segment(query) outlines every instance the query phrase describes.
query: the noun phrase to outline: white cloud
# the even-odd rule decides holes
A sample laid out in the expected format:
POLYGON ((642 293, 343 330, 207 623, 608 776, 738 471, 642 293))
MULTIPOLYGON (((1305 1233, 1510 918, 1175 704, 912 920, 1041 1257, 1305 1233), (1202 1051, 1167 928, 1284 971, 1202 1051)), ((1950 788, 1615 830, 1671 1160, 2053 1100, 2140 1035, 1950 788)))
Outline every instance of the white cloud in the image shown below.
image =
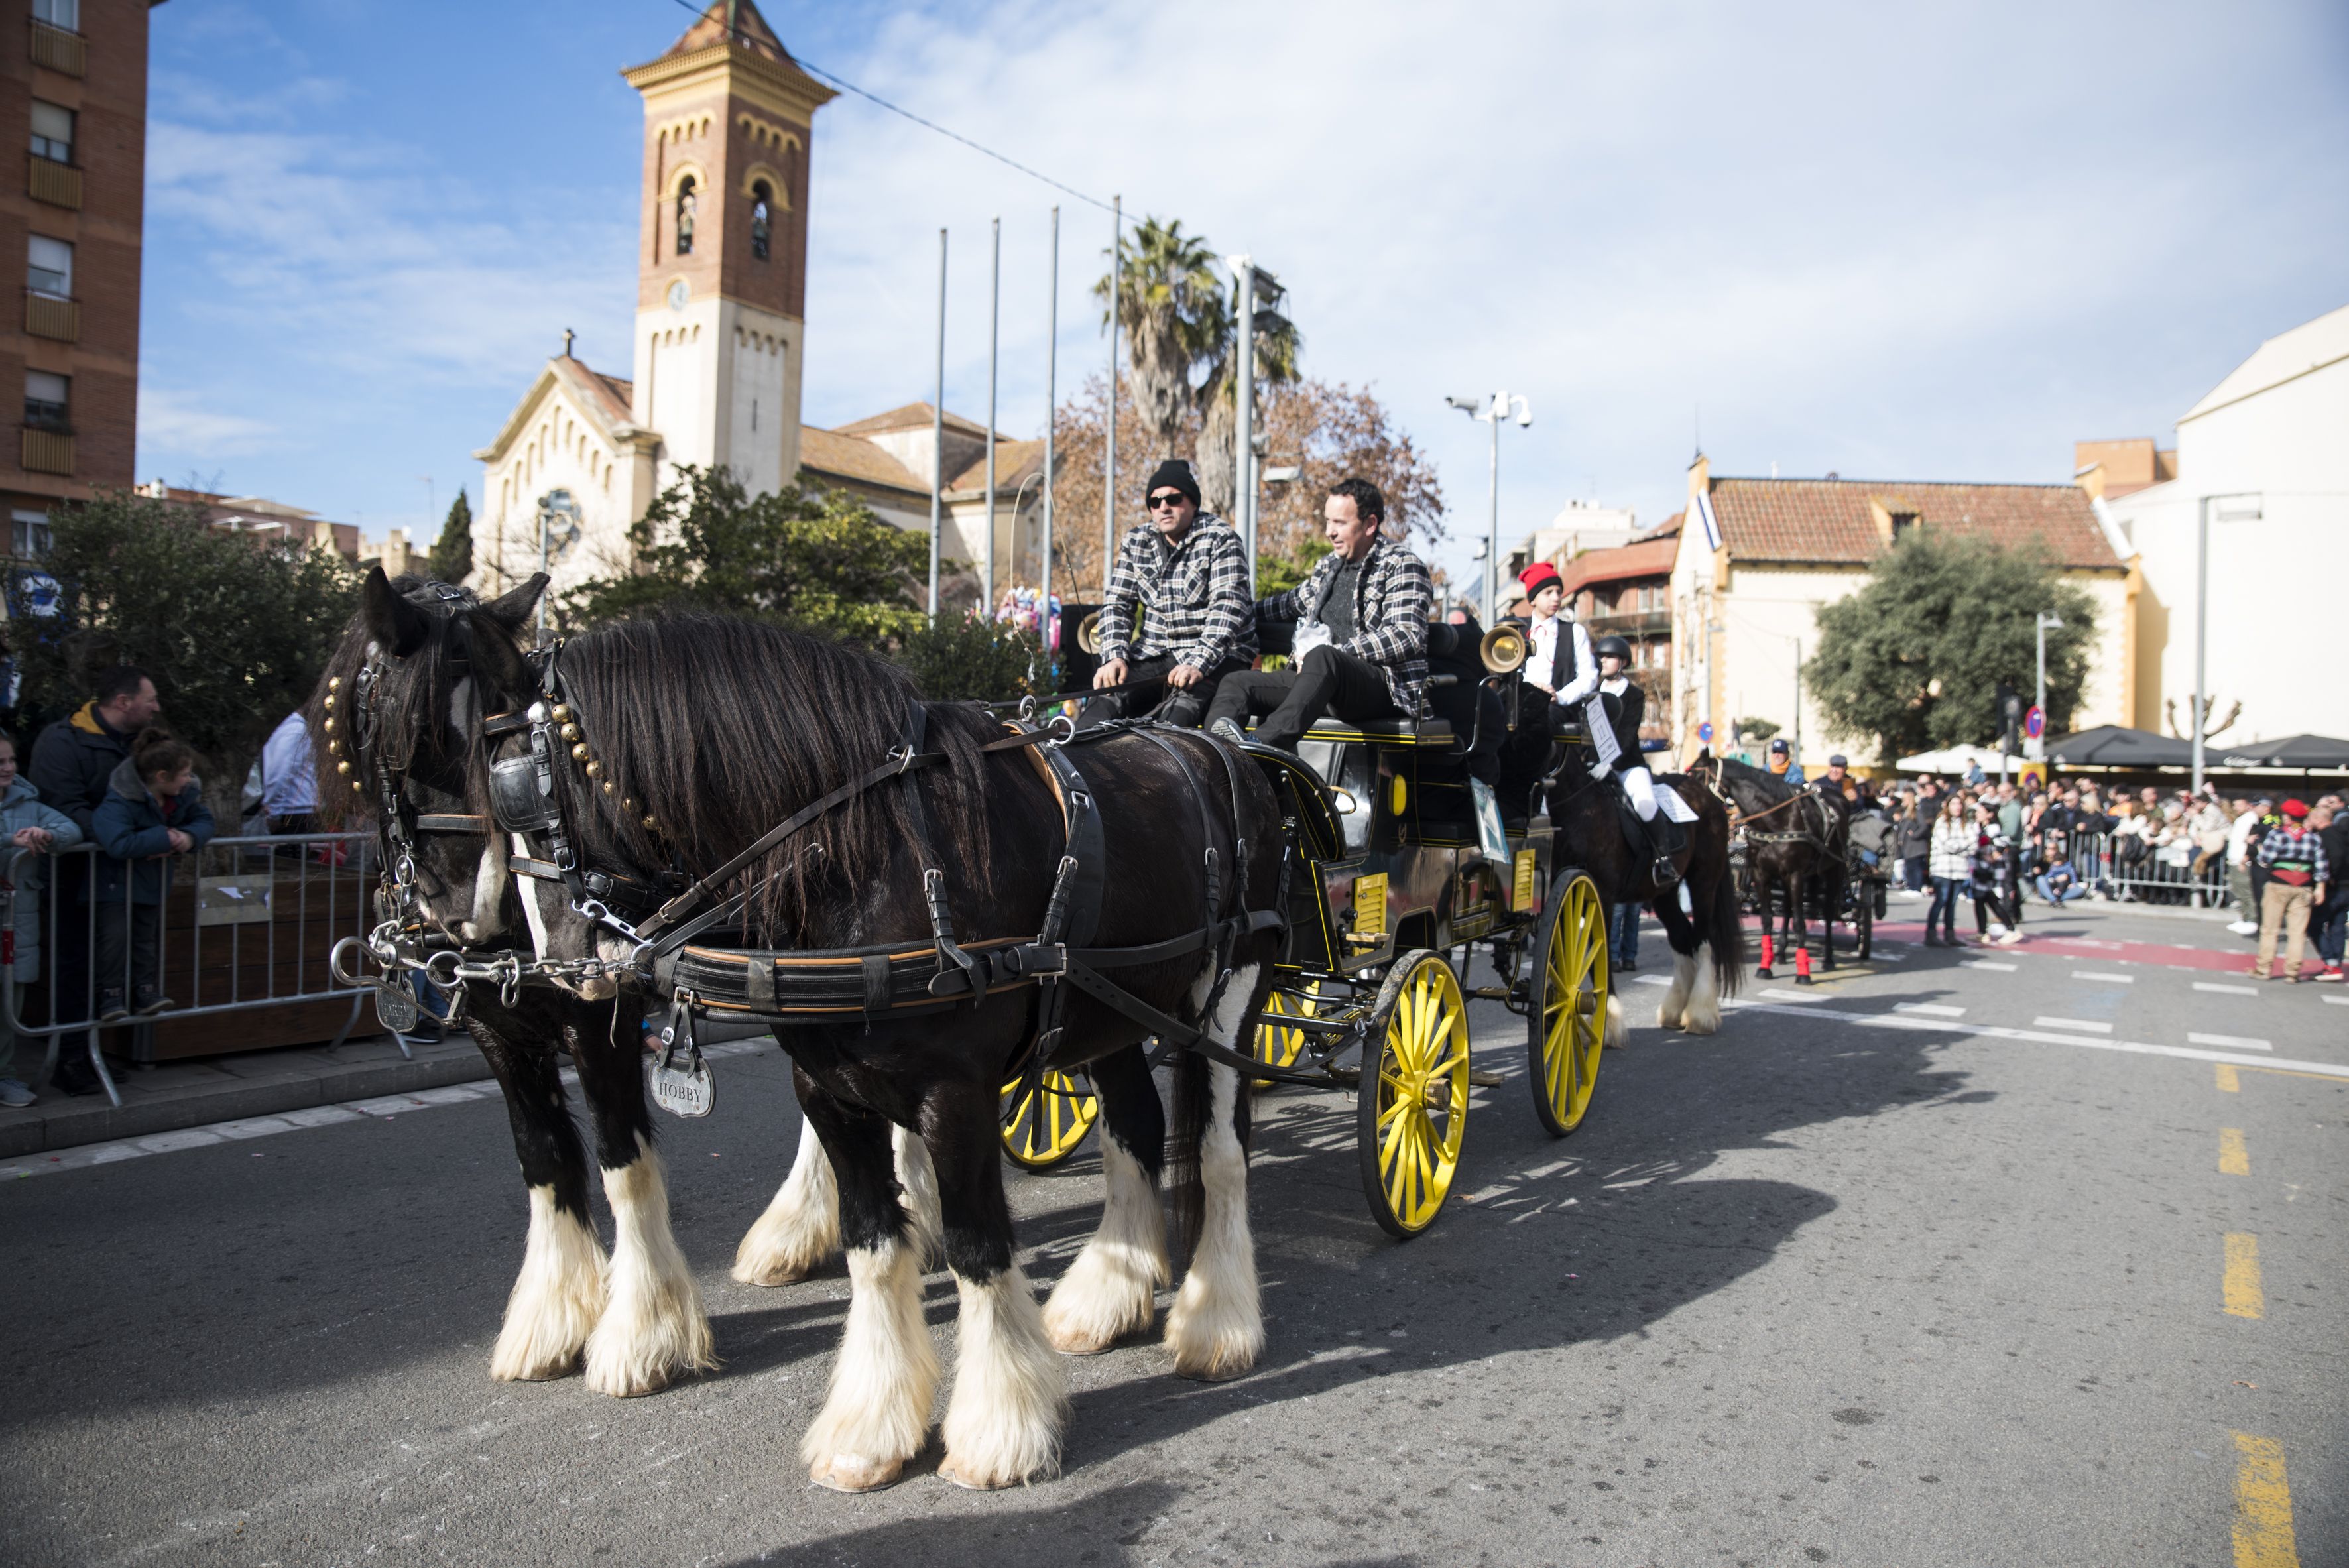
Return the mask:
POLYGON ((267 450, 282 439, 278 428, 267 422, 222 410, 206 397, 181 389, 166 388, 150 379, 142 381, 139 394, 138 420, 142 453, 195 460, 244 456, 267 450))

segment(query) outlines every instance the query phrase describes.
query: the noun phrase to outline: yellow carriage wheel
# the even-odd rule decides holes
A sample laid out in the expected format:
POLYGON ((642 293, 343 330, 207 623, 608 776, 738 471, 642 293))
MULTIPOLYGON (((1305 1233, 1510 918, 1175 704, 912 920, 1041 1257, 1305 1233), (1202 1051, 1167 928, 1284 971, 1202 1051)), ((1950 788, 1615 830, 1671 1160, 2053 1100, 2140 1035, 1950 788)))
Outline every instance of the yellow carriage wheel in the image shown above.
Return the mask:
POLYGON ((1092 1129, 1099 1111, 1098 1096, 1080 1088, 1073 1077, 1056 1071, 1047 1071, 1033 1092, 1023 1094, 1021 1082, 1016 1078, 1004 1086, 1000 1106, 1002 1144, 1009 1157, 1025 1169, 1043 1170, 1061 1162, 1073 1154, 1092 1129))
POLYGON ((1565 1136, 1581 1125, 1594 1091, 1606 1029, 1609 980, 1607 909, 1589 876, 1569 869, 1556 879, 1532 949, 1534 1005, 1529 1013, 1529 1073, 1537 1116, 1551 1136, 1565 1136))
POLYGON ((1457 978, 1442 954, 1422 951, 1407 954, 1391 971, 1378 1002, 1384 1026, 1367 1042, 1358 1093, 1358 1140, 1363 1184, 1374 1219, 1392 1234, 1404 1240, 1421 1233, 1433 1222, 1453 1184, 1464 1140, 1469 1088, 1469 1041, 1465 1004, 1457 978))
MULTIPOLYGON (((1255 1038, 1255 1059, 1274 1067, 1288 1068, 1295 1065, 1307 1041, 1307 1030, 1268 1022, 1259 1024, 1255 1038)), ((1262 1012, 1268 1019, 1275 1016, 1319 1017, 1320 982, 1309 980, 1296 991, 1274 990, 1268 995, 1262 1012)), ((1261 1078, 1253 1081, 1258 1089, 1270 1087, 1275 1080, 1261 1078)))

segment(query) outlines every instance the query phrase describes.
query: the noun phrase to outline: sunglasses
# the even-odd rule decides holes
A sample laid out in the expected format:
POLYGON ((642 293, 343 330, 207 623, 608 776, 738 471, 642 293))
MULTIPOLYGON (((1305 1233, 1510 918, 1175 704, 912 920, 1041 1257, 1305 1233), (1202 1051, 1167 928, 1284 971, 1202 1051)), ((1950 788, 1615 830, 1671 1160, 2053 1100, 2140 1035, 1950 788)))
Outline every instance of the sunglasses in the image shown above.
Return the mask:
POLYGON ((1149 497, 1146 509, 1154 511, 1163 508, 1174 508, 1188 500, 1187 495, 1178 491, 1168 491, 1149 497))

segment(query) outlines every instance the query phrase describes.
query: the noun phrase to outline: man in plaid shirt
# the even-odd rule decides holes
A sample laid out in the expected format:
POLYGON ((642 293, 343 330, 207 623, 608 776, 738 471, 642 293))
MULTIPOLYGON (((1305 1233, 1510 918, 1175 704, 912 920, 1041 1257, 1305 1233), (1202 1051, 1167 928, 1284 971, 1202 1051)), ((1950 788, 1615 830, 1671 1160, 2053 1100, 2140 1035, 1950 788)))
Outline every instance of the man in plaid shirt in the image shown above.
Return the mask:
POLYGON ((1224 676, 1248 668, 1256 655, 1255 622, 1243 542, 1226 523, 1199 511, 1200 490, 1187 463, 1171 459, 1158 466, 1145 490, 1151 521, 1131 529, 1123 543, 1099 614, 1102 662, 1093 680, 1096 687, 1124 685, 1125 690, 1091 698, 1082 714, 1086 725, 1153 710, 1164 721, 1196 727, 1224 676), (1136 606, 1145 611, 1139 637, 1133 633, 1136 606))
POLYGON ((2268 873, 2261 898, 2261 917, 2257 956, 2251 975, 2257 979, 2269 979, 2281 933, 2288 944, 2284 976, 2296 984, 2302 977, 2305 934, 2312 907, 2324 903, 2332 872, 2321 837, 2305 826, 2311 809, 2297 798, 2282 802, 2282 824, 2268 832, 2258 846, 2255 860, 2268 873))
POLYGON ((1383 499, 1374 484, 1355 477, 1333 486, 1325 503, 1325 531, 1332 547, 1302 585, 1258 602, 1259 617, 1299 622, 1294 646, 1296 669, 1240 674, 1225 680, 1209 712, 1210 727, 1237 738, 1248 714, 1269 711, 1254 737, 1261 744, 1291 750, 1306 729, 1327 711, 1347 724, 1421 717, 1427 673, 1426 646, 1433 586, 1427 564, 1402 544, 1382 537, 1383 499))

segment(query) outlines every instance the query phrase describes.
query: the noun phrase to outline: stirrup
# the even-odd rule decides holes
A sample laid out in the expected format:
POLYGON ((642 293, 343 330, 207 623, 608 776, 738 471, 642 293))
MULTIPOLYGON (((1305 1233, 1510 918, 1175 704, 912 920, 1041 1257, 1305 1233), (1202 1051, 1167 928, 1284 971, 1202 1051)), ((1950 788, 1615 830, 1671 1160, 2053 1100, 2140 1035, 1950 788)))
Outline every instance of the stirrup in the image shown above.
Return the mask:
POLYGON ((1682 882, 1682 874, 1668 853, 1654 856, 1651 875, 1660 892, 1682 882))

